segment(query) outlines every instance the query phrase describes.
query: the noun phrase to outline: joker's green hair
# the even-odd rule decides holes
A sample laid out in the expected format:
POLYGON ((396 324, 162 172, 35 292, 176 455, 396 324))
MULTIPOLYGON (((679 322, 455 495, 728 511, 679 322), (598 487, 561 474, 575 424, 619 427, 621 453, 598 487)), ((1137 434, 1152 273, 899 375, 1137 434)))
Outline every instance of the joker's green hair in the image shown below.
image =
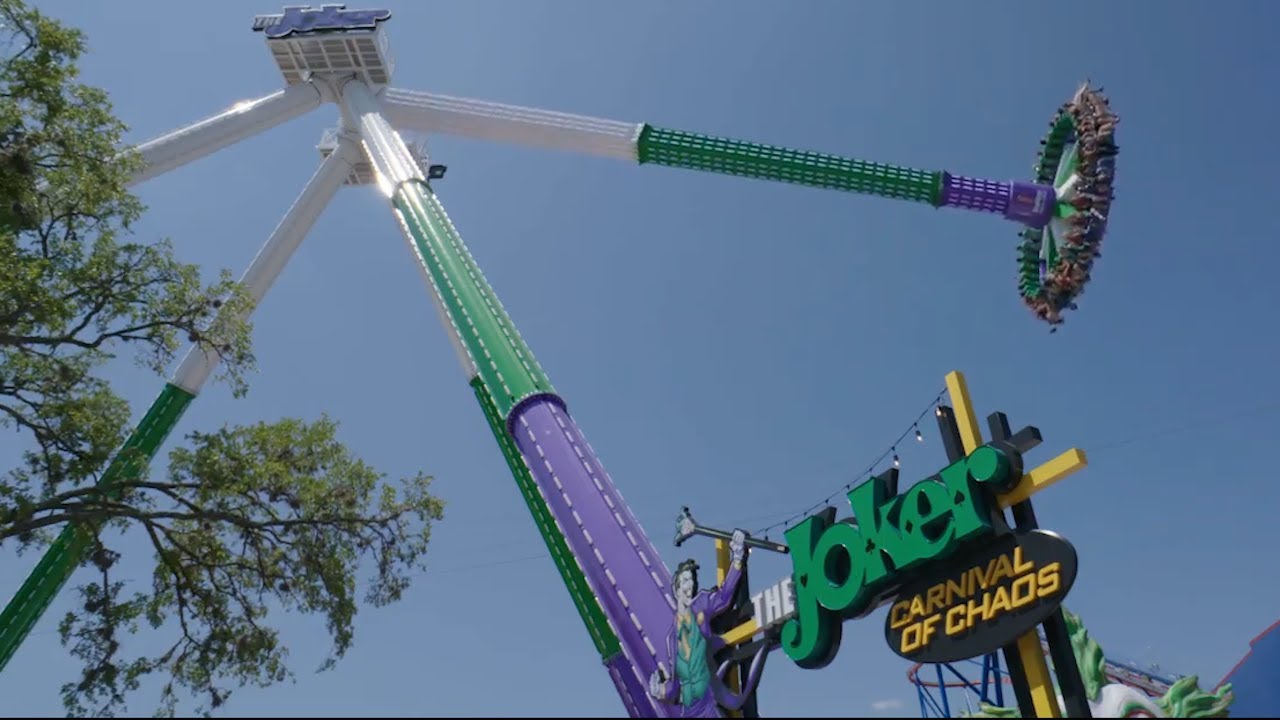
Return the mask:
MULTIPOLYGON (((1234 700, 1232 686, 1226 683, 1212 692, 1203 691, 1198 684, 1198 676, 1191 675, 1179 679, 1160 697, 1152 699, 1154 703, 1167 718, 1229 718, 1229 708, 1234 700)), ((1088 699, 1093 703, 1099 700, 1102 687, 1109 683, 1105 673, 1105 656, 1099 644, 1092 638, 1079 617, 1063 608, 1063 614, 1073 652, 1076 658, 1088 699)), ((999 707, 982 703, 977 712, 964 716, 972 718, 1019 718, 1020 714, 1018 707, 999 707)))
POLYGON ((1105 674, 1105 656, 1100 646, 1090 635, 1078 616, 1063 608, 1062 612, 1070 641, 1082 677, 1087 699, 1096 702, 1099 698, 1102 686, 1108 683, 1105 674))
POLYGON ((1164 713, 1167 718, 1229 718, 1229 708, 1234 700, 1233 688, 1228 682, 1212 692, 1207 692, 1198 687, 1198 677, 1193 675, 1181 678, 1172 685, 1164 696, 1155 699, 1155 703, 1164 713))

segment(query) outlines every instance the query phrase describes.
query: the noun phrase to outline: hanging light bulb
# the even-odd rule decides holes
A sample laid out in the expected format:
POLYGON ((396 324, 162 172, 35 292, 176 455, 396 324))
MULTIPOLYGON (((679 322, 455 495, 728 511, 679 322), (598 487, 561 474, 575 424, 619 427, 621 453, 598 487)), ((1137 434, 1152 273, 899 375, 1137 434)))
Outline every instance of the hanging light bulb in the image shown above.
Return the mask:
POLYGON ((917 425, 915 427, 915 438, 917 441, 922 443, 924 440, 923 436, 917 425))
POLYGON ((943 411, 940 405, 935 408, 935 414, 938 418, 943 416, 943 411))
POLYGON ((896 469, 900 467, 900 459, 896 451, 896 446, 893 450, 893 465, 896 469))

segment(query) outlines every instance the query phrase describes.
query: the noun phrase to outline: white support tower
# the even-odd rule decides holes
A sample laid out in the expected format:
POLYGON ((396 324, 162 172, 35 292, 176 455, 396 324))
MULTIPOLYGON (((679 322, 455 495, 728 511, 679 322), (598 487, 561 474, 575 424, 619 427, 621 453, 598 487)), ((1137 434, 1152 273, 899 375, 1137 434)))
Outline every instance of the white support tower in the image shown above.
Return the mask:
MULTIPOLYGON (((267 241, 240 279, 240 286, 248 292, 253 302, 250 313, 260 304, 345 179, 353 174, 355 164, 362 160, 367 163, 358 140, 349 133, 341 138, 335 134, 334 146, 269 237, 267 241)), ((172 379, 173 384, 196 396, 222 358, 215 352, 202 350, 199 346, 192 346, 172 379)))
POLYGON ((444 133, 488 141, 509 143, 553 150, 575 152, 633 162, 638 162, 636 143, 643 127, 642 123, 626 122, 535 108, 402 89, 393 87, 381 92, 386 117, 397 129, 421 132, 444 133))
MULTIPOLYGON (((388 10, 348 10, 340 3, 315 8, 298 5, 252 19, 252 30, 262 34, 285 86, 135 147, 144 163, 129 184, 144 182, 288 122, 324 104, 336 104, 338 126, 324 131, 315 147, 324 160, 239 281, 256 308, 341 185, 374 185, 391 204, 468 383, 482 378, 478 357, 498 372, 496 383, 508 385, 497 363, 513 349, 520 366, 510 365, 523 383, 539 386, 540 368, 528 354, 429 185, 445 175, 445 165, 430 164, 428 134, 441 133, 636 162, 640 124, 391 88, 394 66, 384 22, 392 16, 388 10), (458 328, 468 327, 467 342, 458 328)), ((535 421, 559 419, 562 432, 537 436, 555 458, 576 449, 578 456, 556 471, 545 458, 529 479, 540 499, 527 498, 550 550, 561 553, 562 572, 577 573, 566 581, 592 636, 616 638, 612 648, 601 638, 601 657, 631 717, 668 716, 669 708, 656 706, 642 686, 661 658, 651 637, 659 638, 675 605, 667 589, 671 580, 651 544, 596 462, 585 459, 581 447, 589 448, 569 416, 560 412, 535 421), (572 474, 571 495, 559 491, 566 504, 597 507, 593 520, 616 554, 607 561, 598 549, 591 560, 585 546, 573 549, 564 535, 569 516, 555 517, 548 500, 548 483, 562 484, 555 472, 572 474), (619 600, 606 610, 598 600, 606 578, 619 600), (617 636, 629 616, 628 645, 617 645, 617 636), (585 575, 580 557, 594 563, 591 579, 585 575)), ((85 541, 69 529, 0 614, 0 670, 85 557, 85 541)), ((161 419, 134 432, 127 446, 144 448, 149 462, 222 360, 218 348, 191 347, 147 416, 161 419)), ((582 539, 593 545, 593 530, 577 520, 582 539)), ((107 473, 133 472, 116 459, 107 473)))
POLYGON ((136 148, 145 165, 129 180, 131 185, 140 183, 199 159, 300 116, 321 105, 325 98, 326 88, 311 82, 292 85, 260 98, 238 102, 227 110, 165 135, 146 142, 136 148))
MULTIPOLYGON (((369 159, 367 153, 362 152, 352 164, 351 171, 344 181, 343 185, 367 185, 376 184, 377 178, 376 171, 369 159)), ((426 137, 420 135, 415 137, 402 135, 405 143, 423 175, 428 175, 430 168, 426 137)), ((339 145, 341 138, 341 131, 335 127, 324 130, 316 147, 323 158, 329 157, 339 145)))
MULTIPOLYGON (((440 133, 636 162, 641 124, 388 87, 394 66, 384 22, 392 16, 388 10, 347 10, 343 4, 324 4, 318 8, 287 6, 283 12, 255 16, 251 30, 262 33, 286 87, 261 98, 238 103, 230 109, 137 146, 147 164, 131 181, 131 185, 144 182, 305 114, 322 104, 337 102, 342 84, 355 79, 367 88, 391 126, 402 131, 415 165, 427 179, 439 179, 445 173, 444 165, 429 165, 426 133, 440 133)), ((374 185, 377 176, 366 154, 355 161, 346 185, 374 185)), ((316 148, 326 158, 337 144, 338 130, 325 130, 316 148)))

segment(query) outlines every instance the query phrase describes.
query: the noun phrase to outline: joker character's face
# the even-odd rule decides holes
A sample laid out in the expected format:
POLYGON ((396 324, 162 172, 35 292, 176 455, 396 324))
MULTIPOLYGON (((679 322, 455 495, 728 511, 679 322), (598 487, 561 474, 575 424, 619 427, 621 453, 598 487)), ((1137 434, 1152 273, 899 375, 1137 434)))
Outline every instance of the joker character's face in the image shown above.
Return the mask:
POLYGON ((675 585, 674 592, 677 602, 682 607, 688 607, 692 602, 692 600, 697 591, 697 583, 693 571, 685 569, 681 571, 678 575, 675 585))

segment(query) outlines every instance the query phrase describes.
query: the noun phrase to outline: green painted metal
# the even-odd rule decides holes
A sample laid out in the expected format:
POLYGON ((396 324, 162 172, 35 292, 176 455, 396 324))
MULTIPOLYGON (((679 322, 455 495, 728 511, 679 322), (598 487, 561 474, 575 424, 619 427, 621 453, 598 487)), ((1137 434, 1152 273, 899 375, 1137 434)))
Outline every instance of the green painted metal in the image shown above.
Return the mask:
MULTIPOLYGON (((1059 186, 1074 172, 1078 164, 1071 138, 1075 130, 1071 114, 1061 109, 1042 142, 1042 148, 1033 167, 1037 183, 1059 186), (1061 162, 1065 154, 1068 159, 1066 163, 1061 162)), ((1062 240, 1055 236, 1051 226, 1038 229, 1026 228, 1020 234, 1023 239, 1019 245, 1019 291, 1026 299, 1040 296, 1043 291, 1039 270, 1042 248, 1046 249, 1045 266, 1052 269, 1059 261, 1059 244, 1062 240)), ((1055 209, 1056 217, 1068 217, 1076 212, 1069 204, 1060 202, 1055 209)))
POLYGON ((942 173, 864 161, 827 154, 790 149, 775 146, 728 139, 644 125, 638 140, 638 157, 641 164, 648 163, 748 177, 920 202, 941 206, 942 173))
POLYGON ((534 394, 554 393, 554 388, 517 331, 430 188, 420 182, 403 183, 394 195, 393 205, 412 239, 416 251, 443 302, 457 334, 476 365, 478 374, 470 383, 523 498, 599 654, 606 661, 621 652, 620 643, 581 570, 505 423, 517 402, 534 394))
POLYGON ((1074 122, 1071 115, 1065 111, 1060 111, 1044 140, 1042 149, 1033 168, 1037 183, 1052 185, 1059 167, 1059 162, 1067 148, 1068 140, 1074 132, 1074 122))
POLYGON ((1060 161, 1053 181, 1053 186, 1060 189, 1077 170, 1079 166, 1079 156, 1076 152, 1075 142, 1065 144, 1063 151, 1066 161, 1060 161))
POLYGON ((605 615, 558 527, 524 459, 506 428, 504 421, 481 378, 477 377, 470 382, 490 428, 514 477, 526 504, 598 652, 606 661, 621 651, 620 641, 609 625, 605 615))
POLYGON ((461 239, 435 195, 425 183, 412 181, 400 184, 393 197, 393 206, 410 235, 419 258, 428 272, 459 337, 469 353, 502 418, 506 419, 515 405, 522 400, 535 394, 554 393, 553 386, 514 326, 461 239))
MULTIPOLYGON (((69 524, 55 540, 27 579, 0 615, 0 671, 4 668, 58 593, 82 561, 94 538, 93 529, 69 524)), ((116 481, 139 478, 195 396, 172 384, 168 383, 108 466, 98 485, 108 490, 116 481)))

